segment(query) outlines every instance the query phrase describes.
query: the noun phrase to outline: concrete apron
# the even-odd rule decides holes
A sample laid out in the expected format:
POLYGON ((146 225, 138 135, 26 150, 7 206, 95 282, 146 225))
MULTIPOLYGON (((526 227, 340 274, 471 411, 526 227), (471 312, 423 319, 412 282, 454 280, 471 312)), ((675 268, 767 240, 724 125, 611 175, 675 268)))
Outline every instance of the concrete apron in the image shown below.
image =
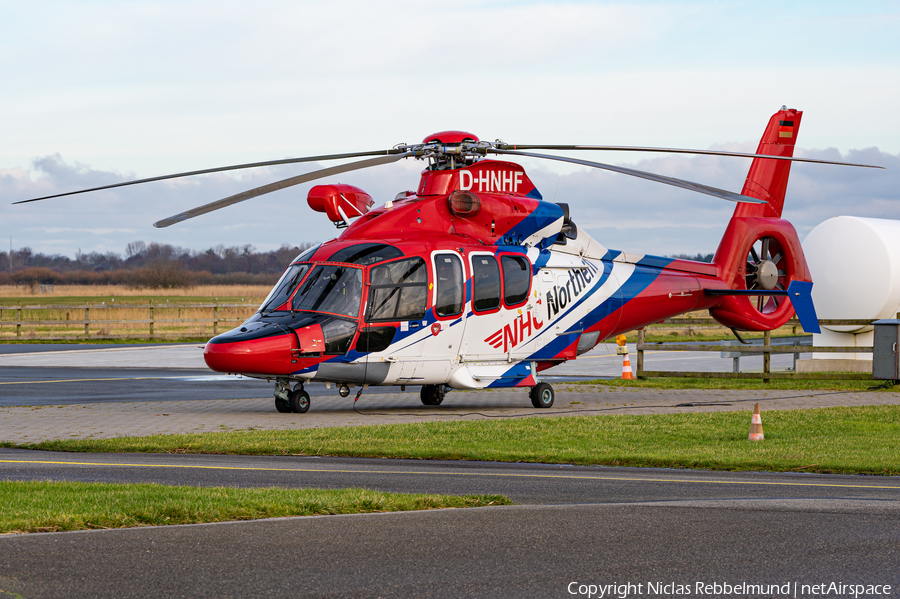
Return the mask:
MULTIPOLYGON (((28 443, 54 439, 102 438, 254 429, 264 430, 482 419, 620 414, 638 414, 743 410, 749 413, 758 402, 764 411, 840 406, 900 404, 900 393, 809 391, 747 391, 624 389, 553 382, 557 398, 552 409, 533 409, 526 388, 489 391, 453 391, 440 406, 426 407, 420 403, 417 386, 404 393, 363 393, 354 411, 353 395, 345 399, 335 395, 313 397, 310 411, 305 414, 282 414, 275 410, 273 397, 262 390, 258 396, 234 400, 93 403, 77 405, 0 408, 0 441, 28 443)), ((186 345, 65 351, 0 355, 0 366, 52 366, 188 368, 205 368, 199 344, 186 345)), ((552 374, 569 374, 562 369, 599 374, 597 366, 608 350, 601 345, 590 353, 597 354, 595 360, 579 360, 552 370, 552 374)), ((621 369, 621 363, 607 356, 609 370, 621 369)))

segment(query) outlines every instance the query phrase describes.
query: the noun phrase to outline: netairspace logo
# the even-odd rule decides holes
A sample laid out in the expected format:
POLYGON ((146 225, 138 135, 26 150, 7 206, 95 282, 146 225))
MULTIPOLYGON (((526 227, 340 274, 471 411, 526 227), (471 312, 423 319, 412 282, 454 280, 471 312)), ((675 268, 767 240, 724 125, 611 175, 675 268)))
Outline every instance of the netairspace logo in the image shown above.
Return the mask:
POLYGON ((820 597, 850 597, 854 599, 861 597, 879 597, 892 596, 892 585, 866 585, 837 582, 812 584, 788 583, 784 584, 716 583, 697 582, 690 584, 656 582, 638 583, 584 584, 577 582, 570 582, 567 588, 569 595, 585 597, 589 599, 626 599, 632 596, 712 596, 716 597, 731 596, 781 596, 794 598, 811 596, 820 597))

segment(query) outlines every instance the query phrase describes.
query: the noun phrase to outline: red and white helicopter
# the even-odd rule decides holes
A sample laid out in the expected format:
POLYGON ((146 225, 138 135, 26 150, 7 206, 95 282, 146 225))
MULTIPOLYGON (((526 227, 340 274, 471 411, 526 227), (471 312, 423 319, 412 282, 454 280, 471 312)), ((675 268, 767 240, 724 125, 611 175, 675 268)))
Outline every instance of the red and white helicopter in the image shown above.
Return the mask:
POLYGON ((210 369, 274 381, 277 411, 306 413, 311 403, 303 384, 318 380, 336 385, 345 398, 353 385, 421 385, 421 403, 438 406, 449 389, 528 387, 535 408, 550 408, 555 391, 538 373, 586 352, 603 340, 685 312, 707 309, 719 323, 736 330, 757 331, 777 329, 797 311, 806 332, 819 332, 810 296, 812 282, 796 231, 781 215, 792 160, 861 166, 792 157, 802 112, 784 107, 770 118, 756 154, 710 151, 604 146, 519 145, 483 141, 468 132, 447 131, 428 136, 421 144, 401 145, 385 150, 280 160, 174 174, 67 193, 62 195, 239 168, 362 157, 366 159, 301 175, 232 196, 157 222, 160 228, 278 189, 410 157, 429 161, 416 187, 373 209, 374 201, 365 191, 347 184, 317 185, 308 192, 308 204, 343 230, 340 236, 301 253, 291 264, 256 313, 238 327, 207 342, 204 357, 210 369), (537 157, 604 169, 701 192, 738 203, 711 264, 610 250, 576 227, 566 204, 545 202, 521 166, 488 155, 537 157), (613 150, 669 152, 754 157, 741 194, 633 169, 529 151, 536 150, 613 150))

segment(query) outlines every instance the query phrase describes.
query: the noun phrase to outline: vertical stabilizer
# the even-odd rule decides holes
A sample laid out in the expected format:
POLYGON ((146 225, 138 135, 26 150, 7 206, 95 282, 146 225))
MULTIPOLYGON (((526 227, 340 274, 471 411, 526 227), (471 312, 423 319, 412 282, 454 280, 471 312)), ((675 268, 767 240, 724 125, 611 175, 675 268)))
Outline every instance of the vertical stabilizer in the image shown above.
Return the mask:
MULTIPOLYGON (((753 295, 726 295, 714 306, 710 307, 710 314, 719 322, 734 329, 760 331, 773 329, 783 325, 795 312, 792 302, 799 306, 805 320, 804 327, 815 319, 811 304, 804 301, 809 288, 796 283, 809 283, 811 279, 798 236, 793 226, 781 217, 790 171, 790 161, 755 158, 751 165, 742 191, 744 195, 766 200, 766 204, 739 203, 720 243, 713 261, 725 288, 745 292, 758 292, 753 295), (781 293, 790 290, 791 302, 782 295, 765 295, 766 290, 781 293)), ((770 118, 757 150, 757 154, 792 157, 802 112, 784 108, 770 118)))
MULTIPOLYGON (((770 160, 755 158, 752 163, 741 194, 766 200, 768 204, 753 204, 743 203, 738 205, 734 213, 734 217, 768 217, 777 218, 781 217, 791 166, 791 161, 770 160)), ((759 144, 756 154, 783 156, 792 157, 802 115, 802 111, 784 108, 771 117, 759 144)))

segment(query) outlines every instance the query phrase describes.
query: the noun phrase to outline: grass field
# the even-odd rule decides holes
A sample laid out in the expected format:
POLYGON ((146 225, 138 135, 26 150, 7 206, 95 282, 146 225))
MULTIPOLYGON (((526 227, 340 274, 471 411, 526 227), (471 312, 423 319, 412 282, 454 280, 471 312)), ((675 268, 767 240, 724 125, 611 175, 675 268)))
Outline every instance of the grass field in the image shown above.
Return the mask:
POLYGON ((867 406, 764 412, 765 442, 749 442, 750 411, 646 415, 614 415, 556 418, 539 417, 493 421, 467 421, 275 431, 250 431, 87 440, 50 441, 16 446, 25 448, 64 451, 115 452, 161 452, 272 455, 294 454, 423 459, 441 459, 724 470, 750 470, 889 475, 900 475, 900 406, 867 406))
POLYGON ((760 379, 690 378, 673 377, 669 378, 654 378, 627 380, 619 378, 613 379, 600 379, 588 381, 567 382, 559 389, 570 389, 582 392, 597 388, 648 389, 664 389, 668 390, 685 389, 726 390, 812 390, 835 391, 855 391, 900 392, 900 386, 896 386, 888 381, 872 380, 861 380, 819 379, 812 380, 772 379, 767 384, 760 379))
POLYGON ((56 285, 53 292, 32 294, 28 286, 0 286, 0 305, 7 306, 21 304, 75 304, 111 302, 114 298, 116 302, 146 304, 151 301, 156 304, 164 303, 168 300, 173 303, 207 302, 216 299, 222 303, 249 302, 258 306, 271 290, 271 286, 251 285, 214 285, 175 289, 157 290, 138 289, 123 285, 56 285))
MULTIPOLYGON (((95 342, 160 341, 181 342, 206 341, 215 334, 231 329, 253 314, 270 290, 267 286, 210 286, 150 293, 125 286, 56 286, 53 293, 30 296, 15 295, 16 287, 0 287, 0 323, 0 342, 95 342), (42 306, 38 310, 26 306, 42 306)), ((27 292, 27 288, 19 288, 18 293, 27 292)))
POLYGON ((366 489, 319 490, 314 489, 201 487, 169 486, 154 484, 117 484, 37 481, 33 482, 0 481, 0 534, 31 532, 47 532, 229 521, 291 516, 346 514, 474 507, 512 504, 506 497, 498 495, 472 495, 462 496, 385 493, 366 489))

